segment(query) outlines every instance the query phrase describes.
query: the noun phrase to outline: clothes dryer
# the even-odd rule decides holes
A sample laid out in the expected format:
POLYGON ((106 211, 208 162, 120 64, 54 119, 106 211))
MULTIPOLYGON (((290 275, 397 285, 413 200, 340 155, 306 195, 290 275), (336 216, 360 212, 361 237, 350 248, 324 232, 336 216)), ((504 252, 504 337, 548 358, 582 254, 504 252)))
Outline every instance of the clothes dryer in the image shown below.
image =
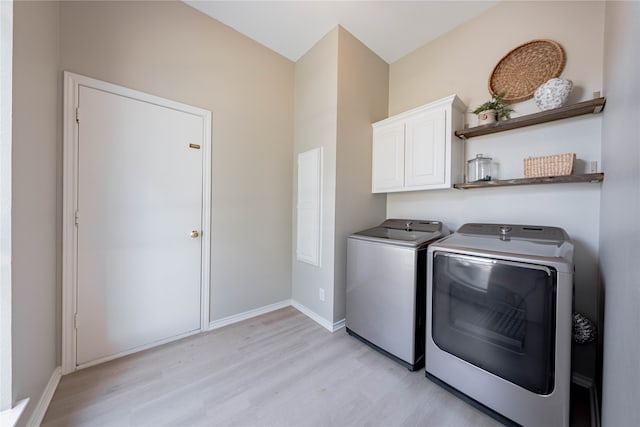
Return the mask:
POLYGON ((569 426, 570 405, 573 275, 573 245, 565 231, 557 227, 491 224, 465 224, 459 230, 428 247, 427 299, 426 376, 476 404, 506 424, 511 421, 524 426, 569 426))

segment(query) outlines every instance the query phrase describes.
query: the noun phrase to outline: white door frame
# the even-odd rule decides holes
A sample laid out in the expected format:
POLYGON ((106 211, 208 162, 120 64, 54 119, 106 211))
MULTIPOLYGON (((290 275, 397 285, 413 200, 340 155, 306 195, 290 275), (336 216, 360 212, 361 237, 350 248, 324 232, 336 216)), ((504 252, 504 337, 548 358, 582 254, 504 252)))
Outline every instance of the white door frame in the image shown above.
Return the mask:
MULTIPOLYGON (((201 276, 201 311, 200 332, 209 328, 210 259, 211 187, 211 112, 203 109, 176 102, 98 80, 65 71, 64 76, 63 132, 63 171, 62 256, 62 353, 61 367, 63 375, 77 370, 76 354, 75 314, 77 310, 77 232, 75 217, 78 204, 78 128, 76 118, 80 85, 96 89, 181 111, 202 117, 204 129, 201 143, 202 157, 202 203, 201 276)), ((136 352, 144 348, 135 348, 136 352)), ((146 347, 160 344, 155 343, 146 347)))

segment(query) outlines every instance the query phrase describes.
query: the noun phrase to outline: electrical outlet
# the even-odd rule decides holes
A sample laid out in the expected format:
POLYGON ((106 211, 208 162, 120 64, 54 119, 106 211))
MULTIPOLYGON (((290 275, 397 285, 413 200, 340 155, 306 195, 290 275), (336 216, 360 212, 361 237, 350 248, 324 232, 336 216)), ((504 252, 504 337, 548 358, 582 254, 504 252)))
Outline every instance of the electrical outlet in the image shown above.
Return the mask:
POLYGON ((319 297, 320 301, 325 301, 325 292, 323 288, 320 288, 319 291, 319 297))

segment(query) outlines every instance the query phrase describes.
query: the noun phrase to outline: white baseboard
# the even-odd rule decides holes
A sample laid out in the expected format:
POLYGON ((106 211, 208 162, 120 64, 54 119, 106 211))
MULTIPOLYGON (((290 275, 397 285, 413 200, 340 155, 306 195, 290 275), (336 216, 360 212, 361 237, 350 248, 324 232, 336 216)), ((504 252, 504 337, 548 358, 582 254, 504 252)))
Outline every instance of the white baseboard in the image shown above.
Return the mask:
POLYGON ((344 327, 345 325, 345 318, 337 322, 333 323, 322 317, 307 307, 300 303, 294 300, 291 300, 291 305, 298 310, 332 333, 344 327))
POLYGON ((291 306, 291 300, 288 299, 272 304, 227 317, 210 322, 208 330, 213 330, 235 323, 255 317, 264 314, 286 307, 291 306))
POLYGON ((334 323, 333 326, 333 332, 334 332, 343 328, 346 326, 346 319, 343 319, 339 321, 334 323))
POLYGON ((23 413, 27 406, 30 399, 26 398, 16 403, 12 408, 0 412, 0 426, 5 427, 14 427, 18 422, 23 413))
POLYGON ((27 423, 27 427, 39 427, 42 422, 46 412, 52 399, 61 378, 61 367, 57 366, 54 370, 38 402, 27 423))
POLYGON ((319 324, 330 332, 334 332, 345 327, 345 319, 332 323, 317 314, 307 307, 294 300, 283 300, 283 301, 238 314, 230 316, 210 322, 208 330, 213 330, 267 313, 286 307, 292 306, 319 324))

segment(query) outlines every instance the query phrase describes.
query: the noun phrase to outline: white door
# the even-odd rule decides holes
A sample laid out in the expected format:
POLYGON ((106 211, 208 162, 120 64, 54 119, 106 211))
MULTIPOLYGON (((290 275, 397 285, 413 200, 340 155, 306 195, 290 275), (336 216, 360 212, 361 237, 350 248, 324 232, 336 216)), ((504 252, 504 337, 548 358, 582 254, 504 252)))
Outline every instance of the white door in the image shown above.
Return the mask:
POLYGON ((446 144, 445 134, 446 122, 446 109, 440 109, 423 113, 406 121, 406 131, 405 186, 410 187, 441 184, 445 184, 446 144))
POLYGON ((203 118, 193 114, 97 89, 79 85, 77 220, 77 276, 76 365, 80 366, 105 360, 197 331, 201 326, 201 271, 202 151, 197 148, 203 139, 203 118))
POLYGON ((404 185, 404 165, 405 159, 404 122, 397 122, 377 127, 373 129, 372 193, 401 189, 404 185))

